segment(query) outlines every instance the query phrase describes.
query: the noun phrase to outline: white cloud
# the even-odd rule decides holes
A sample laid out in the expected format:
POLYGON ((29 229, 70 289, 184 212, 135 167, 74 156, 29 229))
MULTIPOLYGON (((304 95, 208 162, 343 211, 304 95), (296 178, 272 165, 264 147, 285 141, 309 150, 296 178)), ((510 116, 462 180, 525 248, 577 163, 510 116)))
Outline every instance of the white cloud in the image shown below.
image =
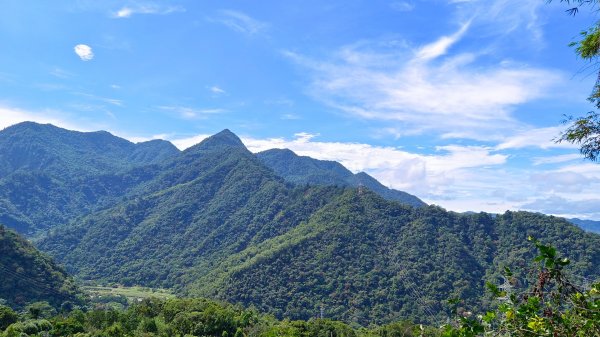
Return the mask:
POLYGON ((322 61, 309 58, 290 52, 283 53, 297 63, 311 70, 312 80, 310 93, 319 100, 351 116, 367 119, 394 121, 402 123, 405 129, 436 131, 451 135, 462 129, 461 136, 466 138, 487 139, 493 136, 497 140, 503 132, 510 131, 521 125, 511 114, 515 106, 543 97, 549 88, 561 81, 562 75, 552 71, 503 62, 482 66, 476 63, 478 56, 470 53, 461 53, 445 56, 451 46, 459 41, 469 27, 468 23, 462 25, 455 33, 413 50, 401 46, 382 51, 381 45, 359 44, 342 48, 333 59, 322 61))
POLYGON ((483 1, 475 0, 454 0, 448 2, 456 4, 457 7, 456 14, 460 20, 466 20, 473 19, 475 27, 482 36, 507 36, 511 34, 519 34, 519 39, 528 38, 534 44, 538 44, 542 42, 543 37, 542 28, 543 22, 538 14, 540 8, 546 5, 543 1, 533 0, 487 0, 483 1))
POLYGON ((110 15, 114 18, 129 18, 133 15, 138 14, 153 14, 164 15, 173 13, 178 12, 183 12, 186 10, 180 6, 164 6, 152 3, 145 4, 137 4, 129 6, 125 6, 110 15))
POLYGON ((523 205, 523 209, 572 218, 577 217, 599 219, 600 217, 600 208, 597 206, 600 205, 600 198, 586 199, 569 199, 556 195, 537 199, 529 203, 523 205))
POLYGON ((427 61, 432 60, 446 54, 449 48, 458 41, 462 38, 462 37, 467 31, 470 25, 470 22, 466 22, 468 23, 463 24, 459 30, 453 34, 449 36, 445 36, 432 43, 426 45, 420 48, 416 53, 415 57, 416 57, 415 61, 427 61))
POLYGON ((184 150, 190 147, 199 143, 210 136, 209 134, 200 134, 195 136, 183 138, 177 138, 169 140, 175 145, 175 146, 181 150, 184 150))
POLYGON ((49 123, 64 128, 81 131, 88 131, 89 129, 66 121, 63 118, 55 117, 61 114, 59 112, 47 110, 39 111, 31 111, 19 109, 8 106, 0 106, 0 129, 3 129, 12 125, 27 121, 30 121, 45 124, 49 123))
POLYGON ((238 11, 230 10, 222 10, 219 17, 209 19, 212 21, 220 23, 237 32, 242 33, 246 35, 255 35, 264 31, 269 26, 265 23, 255 19, 244 13, 238 11))
POLYGON ((532 159, 533 165, 555 164, 578 160, 582 162, 583 158, 580 154, 565 154, 563 155, 557 155, 545 157, 536 157, 532 159))
POLYGON ((199 109, 183 106, 159 106, 158 108, 162 110, 168 111, 172 111, 178 114, 181 118, 188 119, 203 119, 207 118, 211 115, 220 114, 226 112, 227 110, 219 108, 199 109))
POLYGON ((211 88, 210 86, 210 91, 215 94, 225 94, 226 92, 225 90, 217 86, 212 86, 211 88))
POLYGON ((93 59, 94 55, 91 47, 87 45, 83 44, 79 44, 74 47, 74 52, 79 56, 81 60, 85 61, 89 61, 93 59))
POLYGON ((394 188, 406 190, 421 196, 428 194, 433 190, 438 190, 440 194, 449 187, 448 183, 463 174, 462 170, 478 167, 482 168, 504 164, 507 156, 499 154, 493 154, 489 148, 472 146, 468 147, 458 146, 439 147, 439 155, 422 155, 408 152, 392 147, 382 147, 359 143, 321 142, 312 140, 318 135, 306 133, 298 133, 293 140, 287 140, 282 138, 258 139, 247 137, 242 138, 247 147, 253 152, 258 152, 272 148, 288 148, 300 155, 304 155, 323 160, 331 160, 338 161, 353 172, 364 171, 374 176, 383 183, 394 188))
POLYGON ((61 68, 57 67, 54 67, 50 72, 51 75, 56 77, 58 78, 65 79, 70 78, 74 76, 74 74, 61 68))
POLYGON ((498 150, 527 148, 529 147, 545 149, 558 148, 574 149, 578 146, 568 143, 557 143, 554 141, 560 134, 564 130, 564 126, 556 126, 552 127, 536 128, 531 129, 519 130, 512 135, 505 138, 496 148, 498 150))
POLYGON ((83 92, 72 92, 72 94, 79 96, 81 96, 92 100, 99 101, 110 104, 116 106, 124 106, 123 101, 119 99, 103 97, 83 92))

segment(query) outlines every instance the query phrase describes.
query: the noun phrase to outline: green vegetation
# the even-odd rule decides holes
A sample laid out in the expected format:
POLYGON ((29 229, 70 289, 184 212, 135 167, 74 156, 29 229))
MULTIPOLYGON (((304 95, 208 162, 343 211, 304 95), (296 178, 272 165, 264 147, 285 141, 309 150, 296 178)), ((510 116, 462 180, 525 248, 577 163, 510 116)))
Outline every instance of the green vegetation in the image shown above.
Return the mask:
MULTIPOLYGON (((310 337, 368 337, 417 336, 424 332, 427 336, 439 335, 437 329, 416 326, 408 322, 400 322, 380 327, 364 328, 354 328, 341 322, 327 319, 312 319, 308 321, 279 321, 267 315, 261 314, 252 309, 244 309, 238 306, 202 299, 173 299, 165 300, 149 298, 124 310, 93 310, 85 312, 76 310, 51 317, 35 318, 29 315, 22 315, 18 321, 11 320, 6 327, 0 326, 0 337, 50 336, 54 337, 73 336, 109 336, 113 337, 128 336, 163 336, 167 337, 184 336, 208 336, 223 337, 262 336, 266 337, 285 336, 310 337)), ((14 312, 11 317, 15 317, 14 312)))
POLYGON ((455 321, 440 327, 419 325, 405 320, 379 326, 371 324, 366 328, 316 316, 303 321, 278 320, 269 315, 262 314, 254 309, 200 298, 188 299, 168 299, 146 298, 125 309, 66 310, 59 314, 46 303, 34 303, 18 314, 8 307, 0 305, 0 337, 54 336, 204 336, 273 337, 277 336, 310 337, 403 337, 420 336, 443 337, 510 336, 531 337, 580 336, 584 337, 600 336, 600 283, 590 285, 587 289, 580 289, 567 277, 566 268, 570 263, 569 259, 560 256, 554 247, 545 245, 531 237, 540 254, 533 259, 539 265, 526 277, 531 283, 519 285, 521 279, 508 268, 504 268, 504 274, 511 287, 501 287, 488 282, 488 288, 497 301, 495 308, 480 315, 458 307, 460 299, 448 301, 454 307, 455 321))
POLYGON ((173 145, 165 141, 153 141, 135 144, 105 132, 84 133, 66 130, 49 125, 43 125, 30 122, 24 122, 0 131, 0 222, 24 234, 33 236, 59 224, 65 224, 77 217, 109 205, 113 205, 121 200, 128 190, 152 177, 152 166, 180 153, 173 145))
MULTIPOLYGON (((586 158, 592 161, 598 161, 600 158, 600 114, 596 111, 590 111, 585 116, 576 118, 570 117, 564 122, 569 124, 568 128, 561 134, 557 141, 562 142, 564 141, 576 144, 580 147, 580 153, 586 158)), ((600 23, 596 23, 586 30, 581 32, 581 39, 571 43, 571 47, 575 47, 575 52, 581 59, 589 61, 594 64, 599 74, 593 88, 592 92, 587 99, 595 105, 596 110, 600 109, 600 71, 597 66, 597 62, 600 55, 600 23)), ((596 12, 599 0, 560 0, 561 3, 566 3, 570 8, 566 11, 572 15, 576 15, 581 7, 589 6, 596 12)))
MULTIPOLYGON (((22 307, 29 303, 40 301, 47 301, 57 308, 81 304, 83 296, 70 277, 49 258, 41 254, 28 242, 13 231, 0 225, 0 273, 1 277, 0 288, 0 298, 9 305, 16 307, 22 307)), ((0 325, 8 317, 0 306, 0 325)))
MULTIPOLYGON (((600 336, 600 283, 591 284, 583 287, 574 284, 565 273, 565 267, 571 263, 568 258, 559 256, 556 249, 551 246, 545 245, 532 237, 528 237, 538 249, 540 254, 533 260, 539 263, 530 282, 531 286, 525 291, 515 292, 512 286, 501 288, 494 284, 488 282, 488 287, 492 293, 500 302, 496 309, 488 312, 484 315, 463 314, 456 325, 448 325, 444 327, 443 337, 466 337, 491 335, 496 336, 519 336, 523 337, 560 336, 600 336)), ((505 268, 505 274, 506 280, 513 280, 509 284, 517 282, 510 268, 505 268)))
MULTIPOLYGON (((104 175, 73 166, 60 172, 59 167, 70 161, 61 156, 51 157, 63 164, 47 165, 48 180, 23 166, 0 181, 0 191, 11 197, 0 198, 10 219, 24 218, 24 223, 37 230, 36 245, 51 255, 77 277, 95 284, 114 284, 171 289, 176 295, 208 297, 259 309, 280 319, 309 319, 323 312, 326 317, 358 325, 383 324, 408 319, 421 323, 435 323, 445 320, 449 314, 446 298, 462 298, 461 308, 485 311, 493 305, 483 295, 485 281, 497 282, 504 266, 519 268, 533 255, 523 242, 526 235, 533 235, 569 253, 573 260, 567 271, 596 280, 600 275, 600 236, 584 232, 563 219, 524 212, 509 212, 496 216, 488 214, 458 214, 433 206, 414 207, 384 198, 365 187, 358 188, 345 185, 291 183, 266 166, 263 160, 249 152, 234 134, 226 130, 182 152, 154 161, 142 155, 136 165, 125 154, 136 151, 140 145, 116 141, 129 149, 117 160, 105 153, 97 159, 113 165, 104 175), (65 179, 78 170, 84 179, 65 179)), ((333 179, 344 177, 342 165, 298 157, 291 153, 290 166, 308 167, 308 171, 288 169, 302 177, 315 166, 320 175, 330 169, 333 179)), ((100 308, 124 308, 127 304, 127 294, 119 293, 96 298, 93 304, 100 308)), ((44 298, 31 298, 35 301, 47 300, 54 306, 61 304, 44 298)), ((49 132, 62 133, 59 129, 43 125, 49 132)))
POLYGON ((338 162, 319 160, 304 156, 299 156, 287 149, 271 149, 257 154, 257 157, 267 166, 273 170, 287 181, 297 185, 315 185, 338 186, 357 187, 362 186, 378 194, 388 200, 395 201, 416 207, 427 206, 424 202, 418 198, 405 192, 390 189, 384 186, 375 179, 364 172, 353 174, 338 162))

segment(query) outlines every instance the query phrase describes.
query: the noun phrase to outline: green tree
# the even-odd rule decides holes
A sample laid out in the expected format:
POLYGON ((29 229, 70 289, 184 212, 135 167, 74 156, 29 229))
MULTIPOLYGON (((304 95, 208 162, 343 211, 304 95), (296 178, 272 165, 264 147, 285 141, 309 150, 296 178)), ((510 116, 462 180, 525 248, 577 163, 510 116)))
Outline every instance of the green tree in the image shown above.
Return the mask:
POLYGON ((18 315, 9 307, 4 305, 0 305, 0 331, 1 331, 5 329, 10 325, 13 323, 17 322, 18 318, 18 315))
MULTIPOLYGON (((600 116, 597 111, 590 111, 585 116, 576 118, 570 117, 564 122, 569 124, 568 128, 563 132, 557 140, 557 142, 570 142, 579 146, 581 154, 586 158, 592 161, 598 161, 600 158, 600 116)), ((598 62, 600 55, 600 21, 581 33, 582 38, 578 41, 572 42, 571 46, 575 47, 576 53, 579 57, 590 62, 598 62)), ((569 7, 566 11, 572 15, 576 15, 581 7, 588 6, 594 8, 600 1, 598 0, 560 0, 561 3, 566 3, 569 7)), ((598 76, 588 100, 594 104, 596 109, 600 111, 600 70, 598 76)))
MULTIPOLYGON (((516 293, 510 293, 493 284, 488 283, 488 288, 495 297, 502 300, 497 309, 480 316, 460 316, 456 326, 446 325, 442 336, 449 337, 502 336, 533 337, 546 336, 600 336, 600 283, 594 284, 588 289, 581 289, 572 283, 566 275, 564 269, 570 262, 568 258, 560 257, 554 247, 545 245, 533 238, 529 237, 540 253, 534 260, 538 265, 529 290, 516 293)), ((504 276, 510 280, 514 274, 506 267, 504 276)))

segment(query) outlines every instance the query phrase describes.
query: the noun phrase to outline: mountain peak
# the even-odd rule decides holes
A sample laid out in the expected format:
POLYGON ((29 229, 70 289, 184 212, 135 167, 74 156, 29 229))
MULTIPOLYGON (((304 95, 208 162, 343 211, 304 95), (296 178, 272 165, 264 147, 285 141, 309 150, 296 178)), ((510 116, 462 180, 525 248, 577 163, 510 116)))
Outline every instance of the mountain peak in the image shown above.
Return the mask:
POLYGON ((189 149, 210 149, 215 148, 228 147, 241 148, 246 149, 245 145, 242 142, 239 137, 232 132, 228 129, 224 129, 218 133, 211 136, 205 139, 198 144, 189 149))

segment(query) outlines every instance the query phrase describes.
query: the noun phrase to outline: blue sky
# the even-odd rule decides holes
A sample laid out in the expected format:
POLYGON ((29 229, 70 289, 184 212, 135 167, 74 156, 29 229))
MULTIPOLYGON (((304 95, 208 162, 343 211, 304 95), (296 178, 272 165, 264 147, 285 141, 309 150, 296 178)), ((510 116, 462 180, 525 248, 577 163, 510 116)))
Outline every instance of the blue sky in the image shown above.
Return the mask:
POLYGON ((355 172, 366 171, 390 187, 406 191, 451 210, 501 212, 518 209, 600 220, 600 165, 581 160, 576 147, 551 141, 560 134, 564 114, 581 115, 592 108, 586 100, 596 77, 595 68, 576 58, 568 44, 599 18, 585 9, 575 17, 567 16, 564 4, 542 0, 368 0, 318 1, 310 0, 262 1, 35 1, 7 0, 0 14, 0 128, 25 120, 48 122, 67 128, 86 131, 103 129, 136 142, 161 137, 183 149, 225 128, 234 131, 253 152, 275 147, 287 147, 302 155, 339 161, 355 172))

